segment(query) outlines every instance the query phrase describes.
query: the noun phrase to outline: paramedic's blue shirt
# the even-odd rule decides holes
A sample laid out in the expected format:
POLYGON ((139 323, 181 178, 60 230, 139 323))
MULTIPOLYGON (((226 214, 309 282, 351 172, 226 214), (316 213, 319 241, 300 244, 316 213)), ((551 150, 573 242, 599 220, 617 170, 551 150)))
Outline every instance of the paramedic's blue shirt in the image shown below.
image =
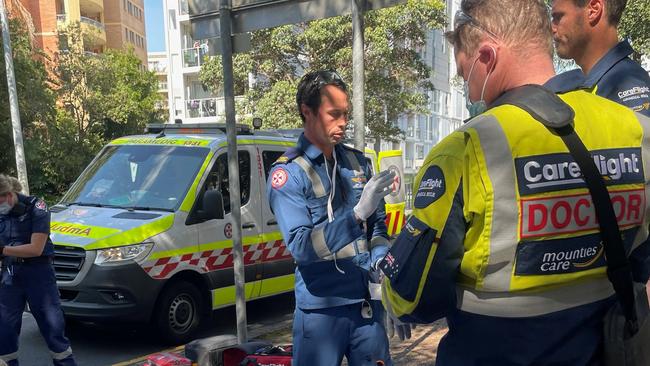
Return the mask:
POLYGON ((383 201, 378 210, 367 221, 367 228, 365 232, 354 216, 353 210, 371 173, 367 161, 362 153, 341 144, 336 145, 334 150, 338 163, 335 193, 332 202, 334 220, 329 223, 327 208, 331 186, 323 153, 302 134, 296 148, 291 150, 274 164, 267 185, 267 195, 286 244, 297 264, 295 284, 296 304, 301 309, 319 309, 361 302, 368 294, 368 271, 358 264, 361 260, 366 265, 384 256, 388 250, 383 201), (302 157, 301 163, 307 163, 323 185, 325 196, 319 196, 305 170, 295 161, 297 157, 302 157), (370 252, 361 255, 344 255, 342 249, 365 238, 370 252), (325 245, 325 252, 337 254, 325 257, 320 253, 325 245), (352 155, 358 160, 353 165, 349 159, 352 155), (324 244, 319 248, 317 242, 324 244), (361 169, 356 171, 355 165, 361 169))
POLYGON ((581 88, 592 90, 596 94, 626 106, 646 116, 650 116, 650 76, 639 64, 629 58, 634 51, 627 41, 622 41, 615 46, 598 61, 591 70, 588 75, 584 75, 579 69, 569 71, 558 75, 551 79, 546 85, 553 90, 569 91, 581 88))

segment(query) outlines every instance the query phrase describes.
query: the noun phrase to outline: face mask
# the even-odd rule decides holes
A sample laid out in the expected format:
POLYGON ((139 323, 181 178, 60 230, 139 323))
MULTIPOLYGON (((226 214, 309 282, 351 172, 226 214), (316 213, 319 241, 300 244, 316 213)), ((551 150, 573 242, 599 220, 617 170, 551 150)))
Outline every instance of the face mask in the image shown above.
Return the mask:
POLYGON ((0 213, 1 215, 5 215, 9 213, 12 209, 13 207, 7 202, 3 202, 5 203, 0 204, 0 213))
MULTIPOLYGON (((483 86, 481 93, 480 100, 476 102, 472 102, 470 98, 469 83, 474 67, 478 60, 478 56, 471 66, 468 78, 464 83, 464 90, 466 102, 466 107, 468 110, 471 118, 472 118, 483 113, 487 110, 487 105, 484 99, 485 90, 491 71, 487 75, 485 80, 483 86)), ((496 60, 496 51, 493 47, 492 49, 496 60)))

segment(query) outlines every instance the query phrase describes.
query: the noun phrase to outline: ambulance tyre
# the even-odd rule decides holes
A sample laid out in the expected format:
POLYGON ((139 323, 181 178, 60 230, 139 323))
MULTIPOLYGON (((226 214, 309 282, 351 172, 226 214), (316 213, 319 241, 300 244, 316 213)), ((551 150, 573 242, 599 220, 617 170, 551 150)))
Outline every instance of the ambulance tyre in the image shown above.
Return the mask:
POLYGON ((202 298, 200 293, 196 286, 189 282, 185 281, 178 281, 170 284, 164 289, 159 298, 154 313, 154 323, 159 331, 159 335, 162 341, 168 344, 183 344, 190 340, 199 325, 201 317, 203 313, 202 304, 202 298))

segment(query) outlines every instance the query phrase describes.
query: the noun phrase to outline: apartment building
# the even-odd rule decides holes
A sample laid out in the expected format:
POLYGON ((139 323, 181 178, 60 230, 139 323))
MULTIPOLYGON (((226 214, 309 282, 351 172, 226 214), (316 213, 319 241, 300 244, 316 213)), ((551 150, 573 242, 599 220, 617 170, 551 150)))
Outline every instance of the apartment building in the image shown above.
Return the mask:
POLYGON ((148 59, 148 70, 154 72, 158 80, 158 94, 161 96, 162 100, 156 108, 166 111, 169 109, 168 94, 168 61, 167 54, 164 50, 163 52, 149 52, 147 57, 148 59))
POLYGON ((45 51, 52 58, 60 50, 68 47, 68 39, 59 31, 70 23, 79 22, 86 35, 83 42, 84 51, 92 53, 101 53, 108 48, 121 48, 128 44, 132 44, 136 54, 146 66, 147 59, 144 14, 144 0, 19 0, 31 16, 34 28, 35 45, 45 51))
POLYGON ((207 57, 211 47, 215 46, 211 39, 203 40, 194 39, 189 19, 188 0, 162 0, 163 2, 167 56, 169 60, 168 69, 169 109, 169 121, 172 122, 177 119, 182 119, 184 123, 201 123, 223 121, 225 112, 223 93, 213 93, 202 85, 199 79, 199 72, 207 57))

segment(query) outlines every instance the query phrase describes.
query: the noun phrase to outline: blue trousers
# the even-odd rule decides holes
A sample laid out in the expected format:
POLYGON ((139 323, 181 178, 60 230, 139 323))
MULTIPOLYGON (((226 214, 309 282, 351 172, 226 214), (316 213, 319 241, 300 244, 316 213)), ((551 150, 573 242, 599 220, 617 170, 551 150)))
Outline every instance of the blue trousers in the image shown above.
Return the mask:
MULTIPOLYGON (((25 263, 23 264, 13 264, 13 274, 11 278, 11 284, 4 283, 0 285, 0 359, 4 360, 9 366, 18 366, 18 359, 19 338, 22 322, 23 311, 27 302, 50 351, 55 366, 76 366, 68 340, 64 334, 65 327, 63 313, 61 309, 55 274, 52 265, 48 263, 25 263)), ((5 280, 8 274, 6 268, 2 274, 5 280)))
POLYGON ((300 366, 340 366, 344 355, 350 366, 360 366, 393 365, 390 358, 388 341, 383 321, 384 317, 384 310, 380 301, 371 301, 373 310, 373 317, 367 320, 361 316, 361 303, 321 309, 301 309, 297 307, 294 314, 293 331, 293 365, 300 366))

